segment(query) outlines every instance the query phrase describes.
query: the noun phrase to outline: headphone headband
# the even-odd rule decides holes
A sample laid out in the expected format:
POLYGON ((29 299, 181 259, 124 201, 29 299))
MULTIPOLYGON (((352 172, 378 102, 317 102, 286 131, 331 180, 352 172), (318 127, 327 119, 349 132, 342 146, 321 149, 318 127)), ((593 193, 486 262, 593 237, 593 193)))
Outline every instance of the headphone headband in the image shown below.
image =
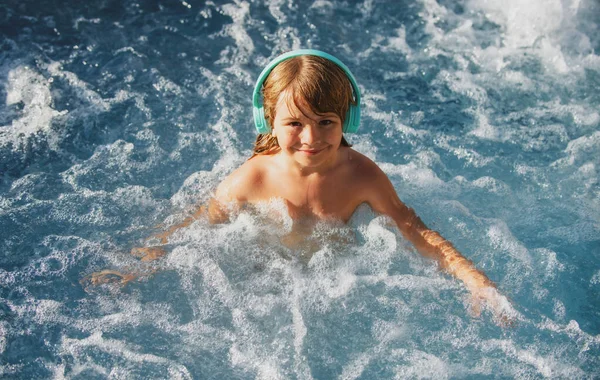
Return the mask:
POLYGON ((261 97, 261 90, 265 80, 274 68, 280 63, 284 61, 298 56, 309 55, 317 56, 328 60, 334 63, 343 70, 350 82, 352 87, 356 105, 350 104, 343 126, 343 132, 348 133, 353 133, 357 131, 360 121, 360 103, 361 97, 358 85, 353 75, 345 64, 335 57, 327 53, 318 50, 310 49, 301 49, 285 53, 272 60, 263 70, 259 76, 254 89, 253 96, 253 108, 254 120, 256 128, 259 133, 269 133, 271 129, 264 116, 264 107, 261 97))

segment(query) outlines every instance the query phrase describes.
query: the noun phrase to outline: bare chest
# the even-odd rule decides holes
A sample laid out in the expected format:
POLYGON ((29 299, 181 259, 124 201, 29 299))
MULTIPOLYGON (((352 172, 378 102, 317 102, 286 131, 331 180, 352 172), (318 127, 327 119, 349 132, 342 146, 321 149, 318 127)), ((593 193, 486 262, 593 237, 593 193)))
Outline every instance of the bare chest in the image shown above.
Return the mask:
POLYGON ((313 217, 319 219, 332 219, 345 221, 349 220, 355 210, 361 202, 352 188, 352 184, 347 183, 339 178, 334 178, 330 177, 325 179, 300 180, 296 181, 287 179, 274 184, 271 192, 272 196, 284 199, 290 215, 293 219, 299 219, 309 217, 313 217))

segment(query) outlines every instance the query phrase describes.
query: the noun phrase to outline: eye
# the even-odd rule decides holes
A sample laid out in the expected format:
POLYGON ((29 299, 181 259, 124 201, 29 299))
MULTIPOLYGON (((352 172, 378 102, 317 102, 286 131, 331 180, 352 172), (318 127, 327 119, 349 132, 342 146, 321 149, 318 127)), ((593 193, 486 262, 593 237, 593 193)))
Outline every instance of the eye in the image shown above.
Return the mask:
POLYGON ((333 121, 329 119, 324 119, 320 121, 319 120, 319 125, 322 126, 328 126, 334 123, 333 122, 333 121))
POLYGON ((289 122, 289 125, 293 127, 301 127, 302 125, 302 123, 298 121, 293 121, 289 122))

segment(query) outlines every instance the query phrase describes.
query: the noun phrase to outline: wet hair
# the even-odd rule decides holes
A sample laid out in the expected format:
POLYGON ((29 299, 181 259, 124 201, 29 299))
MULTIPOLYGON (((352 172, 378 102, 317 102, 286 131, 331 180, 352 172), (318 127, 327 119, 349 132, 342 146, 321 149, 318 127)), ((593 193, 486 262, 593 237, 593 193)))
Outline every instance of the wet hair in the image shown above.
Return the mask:
MULTIPOLYGON (((308 105, 312 112, 318 115, 333 112, 340 118, 343 126, 350 105, 355 103, 351 84, 345 73, 337 64, 324 58, 311 55, 304 55, 292 58, 282 62, 273 69, 265 81, 262 88, 264 115, 269 125, 273 128, 277 103, 282 92, 289 90, 290 97, 286 101, 293 101, 296 106, 303 105, 308 105)), ((258 135, 255 143, 253 155, 267 155, 277 153, 280 149, 276 137, 269 133, 258 135)), ((351 146, 342 135, 341 145, 347 147, 351 146)))

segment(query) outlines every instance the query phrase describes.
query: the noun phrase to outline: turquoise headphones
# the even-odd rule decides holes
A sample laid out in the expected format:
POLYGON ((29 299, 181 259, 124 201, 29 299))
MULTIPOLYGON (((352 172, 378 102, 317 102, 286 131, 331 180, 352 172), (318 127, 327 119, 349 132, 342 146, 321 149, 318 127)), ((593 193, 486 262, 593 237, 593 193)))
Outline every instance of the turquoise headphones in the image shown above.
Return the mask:
POLYGON ((264 82, 275 66, 284 61, 291 58, 304 55, 312 55, 324 58, 333 62, 343 70, 348 78, 352 86, 355 99, 356 105, 351 104, 345 118, 343 129, 343 133, 355 133, 358 129, 360 122, 360 92, 358 86, 354 77, 350 71, 340 60, 329 54, 318 50, 308 49, 301 49, 282 54, 270 62, 262 71, 255 85, 253 96, 253 111, 255 126, 258 132, 262 134, 269 133, 271 129, 267 121, 264 116, 264 109, 261 97, 261 90, 264 82))

